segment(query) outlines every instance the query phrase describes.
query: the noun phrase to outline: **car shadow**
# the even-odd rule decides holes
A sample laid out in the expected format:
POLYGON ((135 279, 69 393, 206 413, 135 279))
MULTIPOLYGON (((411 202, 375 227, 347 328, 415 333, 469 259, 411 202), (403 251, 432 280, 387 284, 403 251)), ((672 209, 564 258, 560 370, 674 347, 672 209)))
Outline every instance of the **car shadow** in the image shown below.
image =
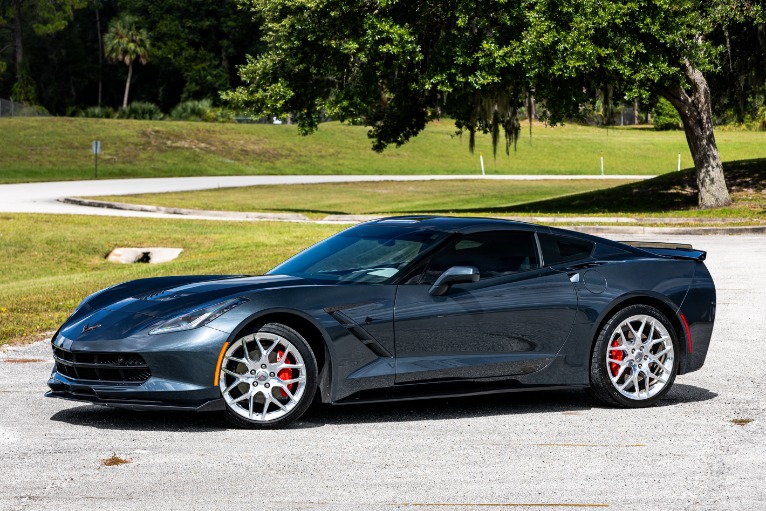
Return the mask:
POLYGON ((229 427, 224 418, 223 413, 203 413, 180 411, 139 411, 127 410, 96 405, 82 405, 61 410, 52 415, 50 420, 77 426, 81 426, 112 430, 159 431, 157 432, 170 431, 209 432, 220 431, 229 427))
MULTIPOLYGON (((321 404, 314 404, 303 417, 290 426, 291 429, 303 429, 334 425, 476 418, 505 415, 505 416, 537 413, 575 415, 593 408, 603 408, 601 404, 591 398, 583 390, 559 390, 485 395, 468 397, 360 404, 337 406, 321 404)), ((59 411, 51 416, 51 420, 77 426, 119 430, 211 432, 234 428, 224 420, 223 413, 168 412, 160 411, 132 411, 92 405, 85 405, 59 411)), ((715 398, 717 394, 707 389, 687 384, 675 384, 671 390, 657 406, 664 407, 684 403, 702 402, 715 398)))
MULTIPOLYGON (((506 415, 519 415, 537 413, 575 415, 593 408, 608 408, 589 396, 583 390, 560 390, 556 391, 545 391, 495 394, 471 397, 445 398, 417 401, 363 404, 338 406, 326 405, 318 405, 309 411, 295 427, 310 427, 314 425, 394 422, 472 418, 506 415)), ((685 403, 701 402, 715 398, 717 394, 706 389, 690 385, 674 384, 673 389, 655 406, 662 407, 685 403)))

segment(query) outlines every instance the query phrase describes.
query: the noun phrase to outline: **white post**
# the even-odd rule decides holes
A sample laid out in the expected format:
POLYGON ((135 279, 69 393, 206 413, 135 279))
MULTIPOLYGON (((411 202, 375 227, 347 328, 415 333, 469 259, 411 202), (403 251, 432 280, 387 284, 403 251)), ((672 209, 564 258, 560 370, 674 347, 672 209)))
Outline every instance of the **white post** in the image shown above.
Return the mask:
POLYGON ((680 171, 681 169, 681 155, 679 152, 678 155, 677 171, 680 171))
POLYGON ((603 177, 604 173, 604 160, 603 153, 600 157, 600 162, 601 174, 603 177))
POLYGON ((482 175, 485 176, 485 170, 483 158, 483 154, 484 153, 480 152, 480 163, 481 167, 482 175))

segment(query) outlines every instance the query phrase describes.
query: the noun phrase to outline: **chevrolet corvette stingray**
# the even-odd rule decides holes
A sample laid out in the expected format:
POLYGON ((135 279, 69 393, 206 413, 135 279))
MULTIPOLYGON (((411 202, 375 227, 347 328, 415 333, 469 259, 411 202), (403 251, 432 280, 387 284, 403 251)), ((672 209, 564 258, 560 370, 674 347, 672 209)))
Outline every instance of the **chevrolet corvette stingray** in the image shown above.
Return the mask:
POLYGON ((221 410, 234 425, 255 428, 280 428, 298 419, 314 400, 336 404, 546 389, 583 388, 606 406, 642 407, 655 404, 669 391, 676 377, 702 368, 710 342, 716 309, 715 285, 704 263, 706 252, 679 243, 617 242, 571 231, 495 219, 413 216, 380 219, 351 227, 303 251, 261 276, 182 276, 141 279, 112 286, 86 298, 52 338, 54 365, 47 396, 131 409, 221 410))

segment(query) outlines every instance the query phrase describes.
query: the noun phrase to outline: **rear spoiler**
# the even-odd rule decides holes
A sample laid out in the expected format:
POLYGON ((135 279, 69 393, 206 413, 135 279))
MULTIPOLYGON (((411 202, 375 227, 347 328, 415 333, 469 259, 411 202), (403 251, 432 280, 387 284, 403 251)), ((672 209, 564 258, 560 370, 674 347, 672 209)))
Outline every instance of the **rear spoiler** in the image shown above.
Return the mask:
POLYGON ((656 255, 682 259, 690 259, 700 261, 704 261, 706 257, 706 252, 694 249, 690 244, 671 243, 636 241, 622 241, 620 243, 644 250, 656 255))

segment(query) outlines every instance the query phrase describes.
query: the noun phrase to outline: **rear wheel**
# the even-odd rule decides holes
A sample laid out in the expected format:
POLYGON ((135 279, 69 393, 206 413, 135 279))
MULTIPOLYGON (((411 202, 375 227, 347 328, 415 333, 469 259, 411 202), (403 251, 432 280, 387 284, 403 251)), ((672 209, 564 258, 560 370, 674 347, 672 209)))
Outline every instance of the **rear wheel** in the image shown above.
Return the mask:
POLYGON ((614 314, 601 330, 594 346, 591 362, 591 395, 609 405, 630 408, 652 406, 672 387, 678 368, 678 343, 674 329, 667 318, 656 308, 645 305, 632 305, 614 314))
POLYGON ((222 359, 219 384, 226 406, 226 419, 238 427, 257 428, 278 428, 286 426, 300 417, 311 404, 317 385, 317 366, 315 357, 308 344, 299 333, 283 324, 268 323, 258 327, 254 332, 240 337, 228 347, 222 359))

